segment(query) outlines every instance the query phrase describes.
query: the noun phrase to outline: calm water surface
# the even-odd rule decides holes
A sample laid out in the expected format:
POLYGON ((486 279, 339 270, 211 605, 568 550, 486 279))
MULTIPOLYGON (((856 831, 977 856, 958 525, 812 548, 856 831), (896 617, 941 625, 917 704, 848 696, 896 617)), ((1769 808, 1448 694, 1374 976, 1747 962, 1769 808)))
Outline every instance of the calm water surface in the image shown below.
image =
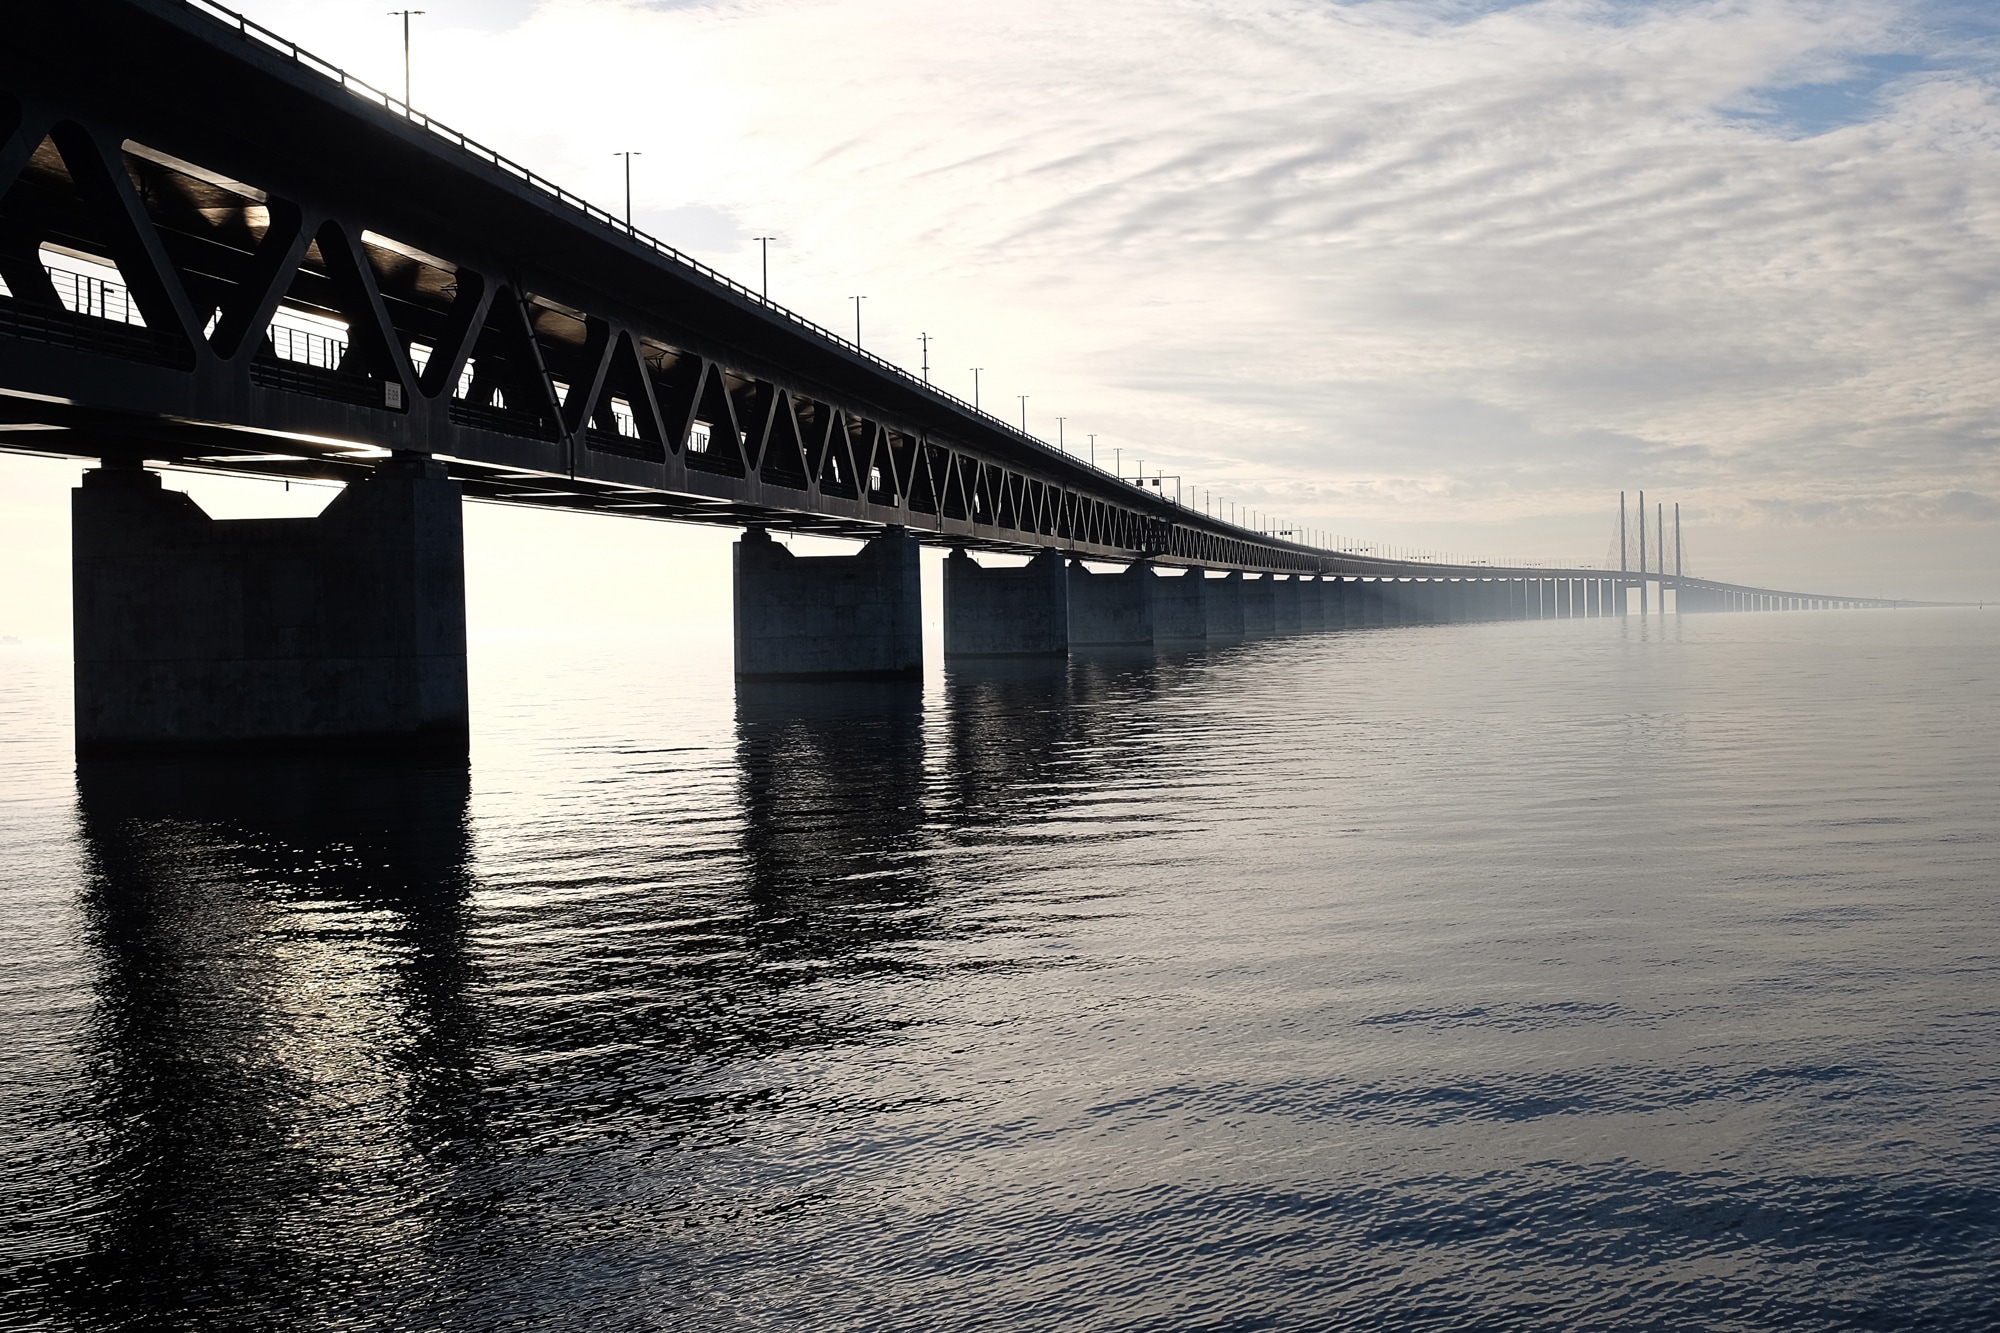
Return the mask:
POLYGON ((479 646, 470 772, 349 763, 72 764, 65 658, 14 647, 0 667, 0 1328, 663 1329, 1994 1328, 2000 1306, 2000 615, 1903 611, 1377 630, 1066 666, 936 672, 920 687, 734 688, 721 652, 663 645, 479 646))

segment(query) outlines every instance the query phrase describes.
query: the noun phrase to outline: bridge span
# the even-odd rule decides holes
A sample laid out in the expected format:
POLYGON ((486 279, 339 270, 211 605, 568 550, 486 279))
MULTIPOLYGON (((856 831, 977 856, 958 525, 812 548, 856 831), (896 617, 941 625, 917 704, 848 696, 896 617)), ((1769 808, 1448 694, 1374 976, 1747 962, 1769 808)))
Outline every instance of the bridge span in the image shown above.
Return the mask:
POLYGON ((1077 646, 1185 641, 1381 624, 1651 611, 1849 608, 1890 604, 1608 570, 1439 565, 1324 549, 1223 521, 1052 447, 727 278, 225 8, 186 0, 72 0, 16 8, 0 55, 0 449, 98 460, 73 500, 79 748, 312 741, 466 744, 461 498, 743 528, 736 556, 737 667, 744 677, 910 674, 921 660, 917 545, 947 545, 945 650, 952 656, 1058 654, 1077 646), (163 486, 153 465, 349 483, 320 519, 218 523, 163 486), (772 532, 865 539, 854 557, 794 558, 772 532), (1032 557, 1021 567, 982 567, 970 551, 1032 557))

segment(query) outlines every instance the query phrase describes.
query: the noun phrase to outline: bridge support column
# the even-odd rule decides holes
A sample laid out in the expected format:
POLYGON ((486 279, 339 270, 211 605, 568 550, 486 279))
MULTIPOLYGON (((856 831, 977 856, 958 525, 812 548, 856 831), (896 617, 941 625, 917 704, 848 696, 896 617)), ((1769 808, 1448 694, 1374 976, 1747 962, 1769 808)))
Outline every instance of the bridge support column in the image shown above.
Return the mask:
POLYGON ((1362 614, 1367 617, 1363 624, 1376 624, 1386 626, 1397 623, 1398 609, 1396 602, 1396 580, 1392 578, 1377 578, 1372 582, 1363 582, 1364 594, 1362 598, 1362 614))
POLYGON ((1155 638, 1153 585, 1156 579, 1149 564, 1139 561, 1118 574, 1093 574, 1078 561, 1069 565, 1069 638, 1072 646, 1152 646, 1155 638))
POLYGON ((1376 580, 1372 587, 1371 623, 1385 628, 1403 623, 1403 608, 1400 596, 1401 583, 1393 578, 1384 577, 1376 580))
POLYGON ((213 520, 183 493, 163 490, 159 475, 133 467, 90 470, 72 496, 76 747, 82 755, 169 749, 321 747, 419 750, 463 757, 469 735, 460 491, 439 463, 400 455, 345 489, 317 519, 213 520))
POLYGON ((1244 634, 1243 615, 1243 575, 1238 571, 1232 571, 1226 578, 1207 580, 1203 591, 1206 619, 1206 636, 1212 639, 1240 639, 1244 634))
POLYGON ((740 679, 891 679, 922 675, 921 601, 917 542, 901 527, 890 527, 852 556, 797 557, 760 529, 749 529, 734 547, 735 671, 740 679))
POLYGON ((962 548, 954 549, 944 564, 944 652, 947 657, 1042 657, 1066 655, 1069 644, 1069 581, 1065 561, 1057 550, 1045 547, 1025 567, 983 568, 962 548))
POLYGON ((1403 603, 1403 623, 1415 625, 1431 623, 1432 617, 1430 607, 1432 586, 1427 580, 1413 578, 1405 582, 1399 582, 1397 588, 1403 603))
POLYGON ((1198 567, 1177 576, 1162 576, 1156 572, 1152 574, 1153 626, 1155 641, 1199 642, 1207 639, 1209 631, 1208 589, 1212 586, 1198 567))
POLYGON ((1380 624, 1386 627, 1401 625, 1407 622, 1407 608, 1404 594, 1405 586, 1400 580, 1392 577, 1385 577, 1378 580, 1375 586, 1380 598, 1380 624))
POLYGON ((1428 618, 1421 613, 1421 599, 1424 585, 1413 578, 1407 580, 1397 579, 1391 586, 1391 593, 1396 599, 1397 618, 1396 623, 1407 625, 1422 623, 1428 618))
POLYGON ((1360 611, 1361 581, 1357 578, 1335 576, 1328 584, 1328 624, 1330 628, 1342 629, 1359 626, 1363 623, 1360 611))
POLYGON ((1300 628, 1302 633, 1319 633, 1328 628, 1328 602, 1330 594, 1330 584, 1316 575, 1299 579, 1300 601, 1300 628))
POLYGON ((1279 578, 1273 575, 1270 579, 1272 599, 1272 632, 1276 635, 1296 635, 1302 631, 1300 580, 1296 577, 1279 578))
POLYGON ((1245 577, 1242 582, 1242 601, 1243 633, 1245 637, 1267 637, 1275 634, 1274 576, 1268 574, 1256 577, 1245 577))

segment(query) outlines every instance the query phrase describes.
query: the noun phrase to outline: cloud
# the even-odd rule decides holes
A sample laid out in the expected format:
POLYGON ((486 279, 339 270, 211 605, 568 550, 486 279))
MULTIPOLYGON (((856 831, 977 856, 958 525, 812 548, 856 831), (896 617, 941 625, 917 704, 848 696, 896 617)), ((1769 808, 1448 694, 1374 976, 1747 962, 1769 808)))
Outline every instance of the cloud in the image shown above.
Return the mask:
POLYGON ((1962 490, 1847 497, 1835 500, 1803 501, 1764 498, 1751 505, 1755 518, 1780 524, 1846 528, 1887 527, 1905 528, 1930 524, 1989 524, 2000 520, 2000 501, 1988 495, 1962 490))

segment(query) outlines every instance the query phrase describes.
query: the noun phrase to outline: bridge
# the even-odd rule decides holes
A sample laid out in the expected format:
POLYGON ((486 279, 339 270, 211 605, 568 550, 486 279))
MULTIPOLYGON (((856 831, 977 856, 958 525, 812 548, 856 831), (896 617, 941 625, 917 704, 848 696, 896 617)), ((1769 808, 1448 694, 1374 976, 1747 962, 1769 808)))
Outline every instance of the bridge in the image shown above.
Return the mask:
POLYGON ((461 499, 742 528, 734 569, 737 671, 746 678, 911 675, 922 660, 917 545, 947 545, 944 648, 949 656, 1062 654, 1074 649, 1453 620, 1892 605, 1663 574, 1664 551, 1635 571, 1447 565, 1329 549, 1223 520, 1047 444, 748 289, 230 10, 199 0, 71 0, 15 8, 0 55, 0 449, 97 460, 72 501, 79 750, 313 741, 465 747, 466 717, 461 499), (347 483, 319 519, 217 522, 160 483, 159 466, 347 483), (793 557, 772 532, 864 539, 855 557, 793 557), (982 565, 970 552, 1031 557, 1025 565, 982 565))

